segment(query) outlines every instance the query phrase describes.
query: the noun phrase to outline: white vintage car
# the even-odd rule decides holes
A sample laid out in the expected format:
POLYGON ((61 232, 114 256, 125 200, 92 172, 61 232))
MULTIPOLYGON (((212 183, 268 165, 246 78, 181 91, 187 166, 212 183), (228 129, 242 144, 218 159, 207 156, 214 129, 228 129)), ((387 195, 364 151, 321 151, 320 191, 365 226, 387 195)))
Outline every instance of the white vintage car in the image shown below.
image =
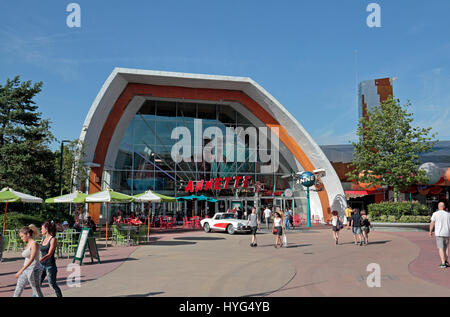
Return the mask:
POLYGON ((251 231, 250 227, 246 227, 247 220, 237 219, 237 215, 233 213, 216 213, 212 218, 207 218, 203 219, 200 223, 205 232, 210 232, 211 230, 224 231, 230 234, 233 234, 237 232, 249 232, 251 231))

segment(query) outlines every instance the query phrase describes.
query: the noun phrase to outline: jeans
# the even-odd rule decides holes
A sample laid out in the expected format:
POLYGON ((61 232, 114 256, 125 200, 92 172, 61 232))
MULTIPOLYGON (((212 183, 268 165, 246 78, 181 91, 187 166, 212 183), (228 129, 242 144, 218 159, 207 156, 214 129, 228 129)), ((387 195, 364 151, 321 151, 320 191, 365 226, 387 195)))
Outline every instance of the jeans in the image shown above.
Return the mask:
POLYGON ((291 229, 288 227, 290 226, 290 222, 289 219, 286 219, 285 222, 285 229, 287 230, 291 229))
POLYGON ((41 277, 41 285, 47 275, 49 285, 53 288, 57 297, 62 297, 62 293, 61 290, 57 284, 57 277, 56 279, 57 273, 57 269, 56 265, 44 266, 43 264, 43 269, 41 277))

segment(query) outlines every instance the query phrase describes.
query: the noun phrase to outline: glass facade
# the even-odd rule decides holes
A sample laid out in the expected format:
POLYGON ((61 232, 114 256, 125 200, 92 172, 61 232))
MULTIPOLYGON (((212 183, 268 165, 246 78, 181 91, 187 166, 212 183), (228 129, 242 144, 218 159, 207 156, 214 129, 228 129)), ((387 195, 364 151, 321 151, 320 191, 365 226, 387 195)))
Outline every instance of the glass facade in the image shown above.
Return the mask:
MULTIPOLYGON (((131 195, 141 193, 149 189, 161 194, 178 197, 186 195, 185 187, 190 180, 194 181, 237 176, 251 176, 254 183, 258 182, 264 185, 259 196, 272 196, 274 191, 279 192, 292 187, 292 180, 281 176, 294 173, 286 159, 280 155, 279 159, 280 163, 278 170, 274 173, 261 173, 261 162, 258 150, 267 150, 269 154, 271 149, 262 149, 247 135, 241 139, 242 145, 238 147, 236 134, 232 136, 232 146, 228 144, 231 140, 227 139, 223 149, 223 162, 194 162, 193 154, 209 143, 212 139, 201 137, 202 143, 197 150, 195 140, 194 120, 201 119, 202 127, 200 133, 211 127, 218 127, 224 138, 228 135, 226 128, 243 128, 254 127, 256 132, 259 128, 251 124, 249 120, 228 105, 185 102, 178 102, 154 100, 147 100, 132 119, 123 137, 115 162, 114 168, 109 171, 111 188, 117 191, 131 195), (178 127, 186 127, 191 135, 191 153, 190 162, 182 161, 177 164, 171 156, 172 148, 179 140, 171 138, 173 130, 178 127)), ((229 188, 218 191, 200 192, 196 194, 219 197, 233 197, 233 192, 229 188)), ((255 197, 255 190, 243 190, 239 192, 239 197, 255 197)), ((270 135, 267 148, 271 146, 270 135)))
MULTIPOLYGON (((260 166, 263 164, 255 153, 261 148, 255 148, 254 142, 250 142, 250 137, 245 136, 245 144, 243 148, 238 148, 236 136, 233 136, 233 146, 224 145, 223 154, 223 162, 194 162, 193 156, 190 162, 182 161, 176 164, 171 155, 172 148, 179 139, 171 139, 172 131, 178 127, 187 127, 191 134, 191 154, 203 148, 196 149, 194 140, 194 119, 202 119, 202 134, 205 129, 212 127, 218 127, 225 139, 227 127, 235 128, 240 127, 244 129, 253 126, 247 119, 238 113, 231 107, 227 105, 186 103, 150 100, 145 102, 132 120, 123 137, 112 174, 111 187, 123 193, 134 194, 150 189, 162 194, 174 196, 184 195, 184 187, 189 180, 209 179, 219 177, 252 176, 253 180, 264 183, 266 189, 273 189, 274 176, 277 180, 275 186, 276 191, 283 190, 289 187, 288 181, 279 177, 292 172, 283 157, 280 157, 280 167, 277 173, 269 174, 260 174, 260 166), (238 162, 238 155, 245 156, 245 162, 238 162)), ((204 138, 202 146, 206 146, 210 139, 204 138)))

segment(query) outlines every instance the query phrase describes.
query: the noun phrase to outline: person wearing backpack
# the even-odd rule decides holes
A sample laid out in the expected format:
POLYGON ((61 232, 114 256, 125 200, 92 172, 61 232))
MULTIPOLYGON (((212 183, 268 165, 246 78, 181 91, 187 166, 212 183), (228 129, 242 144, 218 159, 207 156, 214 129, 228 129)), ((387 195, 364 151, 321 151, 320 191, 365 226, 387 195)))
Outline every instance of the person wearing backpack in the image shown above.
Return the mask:
POLYGON ((335 210, 333 210, 331 214, 332 216, 331 220, 332 230, 332 234, 335 241, 335 244, 338 245, 339 233, 340 231, 343 227, 343 225, 338 216, 338 212, 335 210))
POLYGON ((360 219, 361 225, 361 229, 363 236, 363 244, 367 245, 368 243, 368 235, 370 231, 370 228, 374 227, 372 226, 368 218, 367 214, 364 210, 362 211, 361 212, 361 221, 360 219))

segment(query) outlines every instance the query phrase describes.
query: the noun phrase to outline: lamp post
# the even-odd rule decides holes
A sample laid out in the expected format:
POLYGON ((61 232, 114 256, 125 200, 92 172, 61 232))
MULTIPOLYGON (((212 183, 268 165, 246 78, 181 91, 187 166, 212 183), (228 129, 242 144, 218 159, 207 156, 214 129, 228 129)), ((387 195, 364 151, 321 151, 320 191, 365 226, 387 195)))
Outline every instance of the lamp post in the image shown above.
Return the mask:
POLYGON ((62 194, 62 181, 63 163, 63 159, 64 143, 68 143, 72 141, 68 140, 64 140, 62 141, 61 142, 60 159, 60 171, 59 186, 59 190, 61 196, 62 194))
MULTIPOLYGON (((60 165, 59 190, 61 196, 62 194, 62 182, 63 164, 63 157, 64 143, 68 143, 72 141, 68 140, 63 140, 61 141, 60 158, 60 165)), ((60 204, 58 204, 58 215, 60 215, 60 204)))
POLYGON ((311 172, 307 171, 300 173, 300 178, 299 180, 301 184, 307 188, 307 227, 311 227, 310 202, 310 190, 309 188, 315 184, 315 179, 316 181, 315 175, 311 172))

